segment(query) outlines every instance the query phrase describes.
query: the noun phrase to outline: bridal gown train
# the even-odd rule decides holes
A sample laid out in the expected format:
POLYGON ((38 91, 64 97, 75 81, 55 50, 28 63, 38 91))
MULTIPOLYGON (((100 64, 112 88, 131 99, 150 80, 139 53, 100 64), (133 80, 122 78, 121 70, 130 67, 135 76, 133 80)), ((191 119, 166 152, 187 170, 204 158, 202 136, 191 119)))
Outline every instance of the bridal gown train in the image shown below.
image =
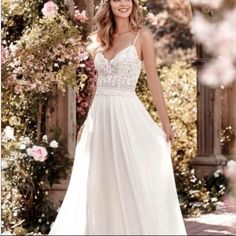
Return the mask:
POLYGON ((51 228, 50 235, 166 235, 186 235, 185 227, 178 200, 170 152, 170 143, 166 142, 164 132, 153 120, 135 93, 135 87, 140 74, 141 62, 138 57, 135 45, 138 33, 133 43, 119 52, 113 59, 109 60, 105 58, 101 51, 97 53, 94 60, 95 66, 98 72, 97 90, 86 120, 80 140, 76 147, 74 164, 68 188, 63 202, 56 219, 51 228))

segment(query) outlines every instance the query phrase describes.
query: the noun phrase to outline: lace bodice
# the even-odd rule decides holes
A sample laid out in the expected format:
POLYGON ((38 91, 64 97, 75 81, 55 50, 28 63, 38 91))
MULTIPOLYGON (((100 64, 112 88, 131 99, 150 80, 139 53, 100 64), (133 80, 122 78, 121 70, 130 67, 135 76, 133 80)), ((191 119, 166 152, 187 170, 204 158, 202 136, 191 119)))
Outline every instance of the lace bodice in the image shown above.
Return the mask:
POLYGON ((98 73, 97 86, 97 90, 109 90, 130 91, 134 91, 136 86, 137 81, 139 77, 141 69, 141 65, 142 63, 139 58, 137 52, 135 45, 136 38, 134 43, 121 50, 116 56, 109 60, 104 56, 102 52, 98 52, 95 57, 94 62, 96 69, 98 73))

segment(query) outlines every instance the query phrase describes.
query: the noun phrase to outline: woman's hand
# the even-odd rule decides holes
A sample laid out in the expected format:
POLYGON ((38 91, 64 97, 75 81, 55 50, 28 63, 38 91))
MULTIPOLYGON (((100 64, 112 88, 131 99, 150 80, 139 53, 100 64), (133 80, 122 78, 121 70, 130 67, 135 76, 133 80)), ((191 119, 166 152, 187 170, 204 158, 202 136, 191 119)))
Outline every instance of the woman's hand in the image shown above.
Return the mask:
POLYGON ((172 129, 170 125, 166 126, 164 126, 163 129, 166 134, 166 142, 172 141, 170 142, 173 143, 175 138, 174 131, 173 133, 172 129))

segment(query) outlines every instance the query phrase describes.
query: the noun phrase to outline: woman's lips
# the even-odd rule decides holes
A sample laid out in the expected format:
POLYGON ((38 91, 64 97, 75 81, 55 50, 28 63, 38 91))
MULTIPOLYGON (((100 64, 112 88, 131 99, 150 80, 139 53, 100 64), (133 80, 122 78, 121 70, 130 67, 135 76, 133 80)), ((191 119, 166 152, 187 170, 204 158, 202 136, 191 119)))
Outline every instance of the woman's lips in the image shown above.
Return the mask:
POLYGON ((129 10, 129 8, 123 8, 118 10, 123 13, 130 11, 129 10))

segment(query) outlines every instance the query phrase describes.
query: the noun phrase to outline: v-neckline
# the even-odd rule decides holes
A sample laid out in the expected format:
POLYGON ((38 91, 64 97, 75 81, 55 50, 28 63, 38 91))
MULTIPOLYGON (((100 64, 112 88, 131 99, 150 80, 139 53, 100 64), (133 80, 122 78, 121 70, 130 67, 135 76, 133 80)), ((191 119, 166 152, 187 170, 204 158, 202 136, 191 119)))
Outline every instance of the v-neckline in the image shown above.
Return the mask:
POLYGON ((102 51, 99 52, 102 56, 104 60, 106 60, 108 63, 109 64, 115 59, 124 51, 131 47, 133 47, 135 51, 137 58, 139 62, 142 62, 139 57, 136 49, 135 45, 131 44, 127 46, 120 50, 115 56, 110 59, 106 58, 102 51))
POLYGON ((103 57, 109 64, 120 54, 124 51, 131 47, 135 47, 133 46, 135 45, 131 44, 127 46, 122 49, 117 53, 116 53, 115 57, 114 55, 111 59, 106 58, 103 52, 102 51, 100 52, 103 57))

